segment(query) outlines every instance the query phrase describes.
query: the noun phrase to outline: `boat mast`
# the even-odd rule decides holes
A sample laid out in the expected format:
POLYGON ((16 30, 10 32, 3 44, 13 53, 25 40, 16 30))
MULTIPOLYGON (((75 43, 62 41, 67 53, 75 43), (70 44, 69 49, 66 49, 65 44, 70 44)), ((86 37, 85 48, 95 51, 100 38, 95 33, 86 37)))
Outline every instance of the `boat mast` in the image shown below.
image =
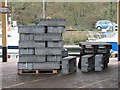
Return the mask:
POLYGON ((45 15, 45 1, 43 0, 43 18, 47 17, 45 15))
POLYGON ((118 15, 117 13, 118 17, 117 16, 118 20, 117 18, 118 21, 118 61, 120 61, 120 0, 118 2, 118 15))
MULTIPOLYGON (((3 62, 7 62, 7 33, 6 35, 7 31, 7 12, 2 11, 2 57, 3 61, 2 59, 3 62)), ((2 0, 2 9, 5 10, 7 6, 7 0, 2 0)))

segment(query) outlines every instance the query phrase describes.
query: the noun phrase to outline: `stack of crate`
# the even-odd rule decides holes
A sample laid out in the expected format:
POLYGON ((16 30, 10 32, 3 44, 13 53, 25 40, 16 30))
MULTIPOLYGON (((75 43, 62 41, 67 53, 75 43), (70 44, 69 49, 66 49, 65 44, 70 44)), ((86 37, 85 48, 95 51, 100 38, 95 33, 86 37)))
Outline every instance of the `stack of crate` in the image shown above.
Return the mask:
POLYGON ((38 25, 24 26, 20 26, 19 29, 20 36, 19 47, 19 55, 18 70, 55 70, 60 69, 60 63, 62 59, 62 51, 63 47, 62 34, 65 30, 65 27, 66 23, 65 19, 40 19, 40 21, 38 25))
POLYGON ((101 71, 106 68, 108 67, 109 59, 110 55, 110 51, 112 48, 111 44, 107 43, 99 42, 80 42, 80 48, 81 46, 80 53, 80 57, 78 65, 79 70, 80 69, 84 69, 81 71, 85 72, 83 71, 87 72, 83 67, 84 66, 88 66, 88 70, 89 72, 89 68, 93 69, 94 66, 95 71, 101 71), (93 59, 90 59, 90 57, 93 57, 93 59))

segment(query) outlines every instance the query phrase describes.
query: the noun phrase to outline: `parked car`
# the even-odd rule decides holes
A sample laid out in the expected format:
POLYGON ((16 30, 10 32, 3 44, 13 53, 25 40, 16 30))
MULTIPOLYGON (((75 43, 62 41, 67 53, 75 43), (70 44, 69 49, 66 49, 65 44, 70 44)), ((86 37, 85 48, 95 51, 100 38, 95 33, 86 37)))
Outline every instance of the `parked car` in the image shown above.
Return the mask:
POLYGON ((114 21, 113 24, 113 28, 111 29, 117 31, 118 29, 118 23, 117 25, 114 21))
POLYGON ((111 20, 101 20, 97 21, 97 23, 95 24, 95 28, 101 30, 102 29, 106 29, 113 30, 117 29, 117 24, 114 22, 109 21, 111 20))

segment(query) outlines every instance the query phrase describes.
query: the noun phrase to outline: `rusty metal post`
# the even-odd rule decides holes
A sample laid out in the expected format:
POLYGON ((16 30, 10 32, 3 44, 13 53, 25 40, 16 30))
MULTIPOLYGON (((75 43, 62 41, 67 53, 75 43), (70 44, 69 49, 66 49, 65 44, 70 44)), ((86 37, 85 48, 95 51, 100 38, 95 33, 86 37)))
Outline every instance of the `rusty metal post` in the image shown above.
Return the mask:
POLYGON ((118 61, 120 61, 120 0, 118 2, 118 9, 117 7, 118 11, 118 15, 117 13, 118 17, 117 15, 118 28, 118 61))
MULTIPOLYGON (((7 34, 6 35, 7 30, 6 32, 7 26, 7 14, 6 13, 2 13, 2 54, 3 62, 7 62, 7 36, 6 38, 7 34)), ((2 0, 2 8, 5 8, 7 5, 7 1, 6 0, 2 0)))

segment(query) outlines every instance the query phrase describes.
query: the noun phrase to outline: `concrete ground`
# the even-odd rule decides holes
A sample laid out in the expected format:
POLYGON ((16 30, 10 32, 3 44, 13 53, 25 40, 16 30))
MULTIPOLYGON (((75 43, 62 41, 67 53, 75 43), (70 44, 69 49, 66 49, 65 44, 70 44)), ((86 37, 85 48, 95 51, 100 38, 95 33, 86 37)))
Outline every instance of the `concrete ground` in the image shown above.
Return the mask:
POLYGON ((17 65, 18 59, 9 59, 7 63, 2 63, 1 61, 2 67, 2 75, 0 77, 2 77, 2 88, 118 88, 118 63, 117 58, 114 58, 110 59, 109 67, 101 72, 97 72, 93 71, 86 73, 82 73, 78 68, 77 72, 69 75, 64 75, 63 77, 60 73, 56 74, 28 74, 18 75, 17 72, 17 65))

